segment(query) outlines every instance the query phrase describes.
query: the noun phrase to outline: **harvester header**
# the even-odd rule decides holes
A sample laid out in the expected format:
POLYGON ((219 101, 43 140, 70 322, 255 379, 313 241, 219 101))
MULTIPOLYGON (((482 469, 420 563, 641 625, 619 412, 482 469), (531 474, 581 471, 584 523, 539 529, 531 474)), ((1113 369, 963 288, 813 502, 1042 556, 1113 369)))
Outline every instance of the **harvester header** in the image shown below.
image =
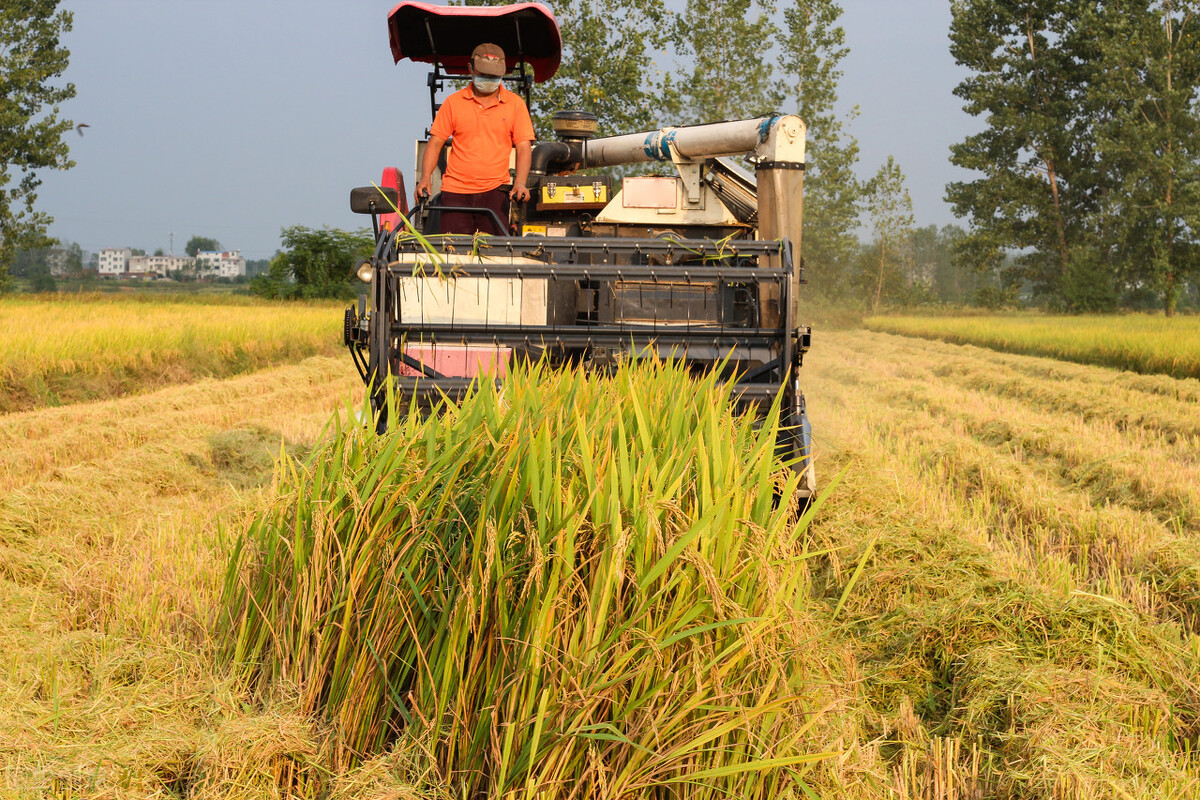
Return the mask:
MULTIPOLYGON (((444 156, 430 179, 431 193, 409 212, 402 171, 385 168, 381 189, 359 188, 352 193, 352 210, 373 216, 376 253, 357 270, 365 293, 345 317, 345 340, 371 393, 379 428, 387 425, 387 394, 395 389, 408 401, 427 406, 463 395, 474 380, 500 380, 516 361, 539 360, 554 365, 607 369, 619 361, 649 355, 682 360, 698 372, 718 370, 747 408, 763 409, 782 395, 784 431, 778 449, 802 474, 801 493, 810 497, 815 488, 810 431, 798 374, 812 334, 799 320, 803 272, 799 256, 806 128, 799 116, 784 114, 597 137, 598 118, 586 111, 567 109, 553 115, 554 140, 533 142, 528 180, 531 200, 513 204, 507 220, 486 209, 451 206, 440 193, 444 156), (474 236, 441 234, 442 213, 485 216, 508 235, 474 236), (620 176, 608 168, 651 164, 660 170, 620 176)), ((498 7, 445 7, 402 1, 387 17, 393 58, 432 64, 428 80, 433 114, 446 83, 465 76, 473 49, 482 42, 501 45, 509 72, 503 79, 529 96, 533 83, 552 78, 562 58, 559 28, 548 8, 531 2, 498 7)), ((429 138, 417 142, 416 167, 421 165, 429 138)))

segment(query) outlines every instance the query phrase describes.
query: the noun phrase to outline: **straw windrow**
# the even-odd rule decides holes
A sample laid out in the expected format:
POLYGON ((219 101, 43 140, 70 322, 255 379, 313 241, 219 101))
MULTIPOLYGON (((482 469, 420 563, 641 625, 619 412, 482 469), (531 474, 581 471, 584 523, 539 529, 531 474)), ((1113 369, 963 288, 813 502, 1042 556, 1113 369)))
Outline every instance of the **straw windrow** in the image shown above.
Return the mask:
POLYGON ((437 778, 428 791, 496 797, 619 797, 688 786, 688 797, 775 797, 802 789, 806 765, 823 757, 809 732, 816 702, 798 694, 808 586, 795 510, 777 502, 776 408, 762 425, 735 414, 729 393, 712 379, 696 382, 677 366, 644 363, 604 377, 579 373, 517 372, 499 390, 487 384, 462 404, 432 416, 404 415, 386 436, 344 423, 326 448, 303 465, 291 463, 277 506, 253 525, 232 560, 225 593, 234 659, 263 691, 277 681, 304 687, 304 702, 334 725, 338 761, 347 766, 393 745, 427 754, 437 778))

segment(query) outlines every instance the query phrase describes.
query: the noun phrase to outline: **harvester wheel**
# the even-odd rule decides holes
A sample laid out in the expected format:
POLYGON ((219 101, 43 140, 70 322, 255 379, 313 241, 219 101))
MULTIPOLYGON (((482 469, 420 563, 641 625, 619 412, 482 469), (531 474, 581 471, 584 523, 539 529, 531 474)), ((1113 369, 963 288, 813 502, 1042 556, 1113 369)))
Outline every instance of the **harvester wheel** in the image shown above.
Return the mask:
POLYGON ((783 410, 778 445, 779 455, 788 460, 801 477, 798 489, 802 496, 801 513, 805 510, 816 494, 816 480, 813 459, 811 425, 807 416, 806 403, 797 381, 793 385, 786 400, 786 406, 783 410))

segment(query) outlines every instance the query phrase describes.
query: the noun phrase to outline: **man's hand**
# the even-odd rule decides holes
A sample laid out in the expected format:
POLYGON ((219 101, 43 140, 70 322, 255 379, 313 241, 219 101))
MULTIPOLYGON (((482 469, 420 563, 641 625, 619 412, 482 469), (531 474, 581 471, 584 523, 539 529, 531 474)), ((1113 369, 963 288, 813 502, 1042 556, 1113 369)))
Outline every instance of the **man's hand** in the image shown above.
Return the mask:
POLYGON ((531 195, 530 191, 524 184, 514 183, 513 187, 510 193, 510 198, 519 201, 526 201, 530 199, 531 195))
POLYGON ((422 201, 423 197, 428 197, 431 192, 431 180, 428 178, 422 178, 417 183, 414 192, 415 201, 418 205, 422 201))

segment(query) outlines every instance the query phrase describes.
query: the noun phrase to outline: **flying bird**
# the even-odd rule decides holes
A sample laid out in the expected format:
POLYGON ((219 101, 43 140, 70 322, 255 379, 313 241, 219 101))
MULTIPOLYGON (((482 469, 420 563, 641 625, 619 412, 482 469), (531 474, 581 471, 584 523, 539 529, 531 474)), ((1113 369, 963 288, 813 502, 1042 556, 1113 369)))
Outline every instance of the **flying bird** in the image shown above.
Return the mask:
POLYGON ((90 125, 86 123, 78 123, 75 128, 78 134, 82 137, 84 128, 90 127, 90 125))

